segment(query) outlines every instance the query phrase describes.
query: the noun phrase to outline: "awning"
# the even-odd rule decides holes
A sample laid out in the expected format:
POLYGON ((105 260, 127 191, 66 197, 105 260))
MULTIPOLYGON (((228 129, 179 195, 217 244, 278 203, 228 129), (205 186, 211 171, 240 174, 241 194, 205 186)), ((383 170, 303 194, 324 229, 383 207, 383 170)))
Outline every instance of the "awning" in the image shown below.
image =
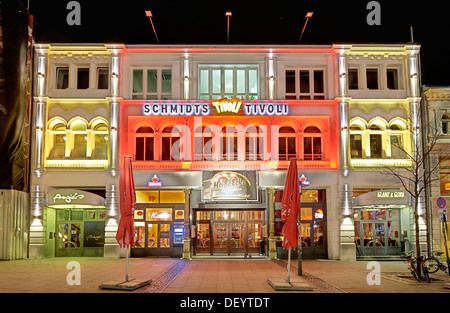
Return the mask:
POLYGON ((406 191, 398 189, 389 189, 387 190, 380 190, 367 193, 359 196, 354 199, 354 208, 381 208, 398 207, 402 207, 411 206, 411 197, 406 191))

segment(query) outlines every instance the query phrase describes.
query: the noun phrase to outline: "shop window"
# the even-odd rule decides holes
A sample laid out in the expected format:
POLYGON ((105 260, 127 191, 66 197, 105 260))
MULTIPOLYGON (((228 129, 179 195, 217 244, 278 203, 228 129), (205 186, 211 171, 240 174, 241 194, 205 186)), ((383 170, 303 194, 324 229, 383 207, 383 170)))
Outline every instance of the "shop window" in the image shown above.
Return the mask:
POLYGON ((304 160, 322 160, 322 142, 320 129, 314 126, 310 126, 305 128, 303 141, 304 145, 304 160))
POLYGON ((185 201, 185 195, 184 191, 172 190, 161 190, 160 193, 160 203, 184 203, 185 201))
POLYGON ((194 160, 212 160, 213 148, 213 135, 210 127, 206 126, 197 127, 194 132, 194 160))
POLYGON ((278 133, 279 147, 278 151, 279 155, 279 160, 288 160, 296 157, 296 135, 295 131, 292 127, 288 126, 284 126, 280 128, 278 133))
POLYGON ((441 195, 447 194, 446 195, 450 194, 450 158, 441 156, 439 159, 440 182, 440 191, 441 195))
POLYGON ((89 87, 89 78, 90 72, 89 68, 78 68, 77 71, 77 89, 88 89, 89 87))
POLYGON ((221 131, 221 150, 220 159, 223 160, 237 160, 238 150, 238 134, 236 128, 233 126, 228 125, 224 127, 223 127, 221 131))
POLYGON ((378 69, 374 68, 370 68, 366 69, 366 76, 367 88, 370 89, 379 89, 379 88, 378 69))
POLYGON ((161 144, 161 156, 162 160, 177 161, 181 160, 181 138, 177 128, 171 127, 165 127, 162 133, 161 144))
POLYGON ((219 99, 225 97, 229 99, 233 98, 246 99, 259 99, 259 67, 251 65, 199 65, 199 99, 219 99))
POLYGON ((144 248, 145 246, 145 222, 134 222, 135 232, 135 237, 134 248, 144 248))
POLYGON ((149 100, 164 99, 172 99, 172 69, 156 68, 149 68, 147 69, 133 69, 132 86, 132 99, 145 99, 149 100))
POLYGON ((135 146, 135 161, 150 161, 154 160, 154 132, 152 128, 147 126, 142 126, 136 131, 135 146))
MULTIPOLYGON (((264 144, 265 138, 263 129, 259 126, 249 126, 246 130, 245 134, 246 160, 264 160, 264 144)), ((237 146, 237 141, 236 144, 237 146)))
POLYGON ((69 85, 69 67, 57 67, 56 70, 56 88, 59 89, 67 89, 69 85))
POLYGON ((159 191, 147 191, 137 190, 136 193, 136 203, 159 203, 159 191))
POLYGON ((356 90, 359 89, 359 82, 358 73, 358 69, 354 68, 353 69, 349 68, 348 71, 348 89, 352 90, 356 90))
POLYGON ((109 75, 109 69, 106 67, 101 67, 97 68, 97 89, 108 89, 109 83, 109 78, 108 73, 109 75))
POLYGON ((324 74, 324 70, 304 69, 288 69, 285 73, 285 99, 298 99, 302 100, 317 99, 325 99, 324 74))

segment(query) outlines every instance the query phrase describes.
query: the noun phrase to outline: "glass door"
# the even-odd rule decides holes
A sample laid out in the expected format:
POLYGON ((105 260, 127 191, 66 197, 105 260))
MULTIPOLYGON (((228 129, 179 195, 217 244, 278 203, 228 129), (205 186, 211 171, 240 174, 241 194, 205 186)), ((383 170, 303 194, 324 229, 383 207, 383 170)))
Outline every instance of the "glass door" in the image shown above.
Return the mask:
POLYGON ((228 254, 228 237, 229 239, 228 232, 228 224, 224 223, 214 223, 213 226, 214 241, 213 252, 215 254, 228 254))
POLYGON ((231 254, 239 253, 241 254, 246 252, 245 249, 245 238, 244 223, 231 223, 230 226, 230 240, 229 245, 231 254))
POLYGON ((55 253, 56 257, 66 257, 81 256, 82 248, 82 223, 59 223, 57 227, 57 232, 56 249, 55 253))
POLYGON ((171 256, 171 240, 170 236, 171 232, 171 223, 147 223, 147 255, 152 256, 171 256))
POLYGON ((260 246, 261 242, 260 242, 263 237, 262 234, 262 224, 260 223, 250 223, 249 221, 248 226, 248 233, 247 237, 248 245, 248 253, 251 254, 259 254, 260 252, 260 246))
POLYGON ((207 254, 212 254, 211 248, 211 244, 210 223, 208 222, 203 222, 198 224, 197 223, 196 253, 202 254, 206 253, 207 254))
MULTIPOLYGON (((361 230, 358 231, 362 234, 362 239, 360 242, 360 252, 362 256, 376 256, 387 255, 386 246, 386 231, 385 233, 386 226, 386 222, 361 222, 361 230)), ((357 240, 357 245, 359 242, 357 240)))

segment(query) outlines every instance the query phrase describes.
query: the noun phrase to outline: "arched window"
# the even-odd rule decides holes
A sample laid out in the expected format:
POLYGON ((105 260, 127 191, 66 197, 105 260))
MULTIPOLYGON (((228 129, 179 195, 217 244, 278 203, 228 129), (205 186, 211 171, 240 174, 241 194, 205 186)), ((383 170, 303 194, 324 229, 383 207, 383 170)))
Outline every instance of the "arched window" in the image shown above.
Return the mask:
POLYGON ((238 150, 238 135, 237 131, 235 127, 231 125, 227 125, 222 128, 221 133, 221 152, 220 159, 223 160, 237 160, 238 150))
POLYGON ((245 145, 246 149, 245 160, 264 160, 264 143, 265 139, 263 126, 256 125, 252 125, 247 128, 245 134, 245 145))
POLYGON ((406 127, 406 123, 400 121, 396 121, 390 125, 390 130, 391 130, 389 138, 390 142, 390 157, 393 158, 403 159, 407 158, 407 155, 404 144, 404 138, 406 127))
POLYGON ((108 158, 107 154, 108 150, 108 127, 105 121, 98 121, 98 122, 92 125, 92 129, 91 129, 94 135, 95 142, 94 143, 92 158, 97 159, 106 159, 108 158))
POLYGON ((154 132, 152 128, 148 126, 142 126, 136 131, 135 150, 135 161, 150 161, 154 160, 154 132))
POLYGON ((377 159, 382 158, 383 150, 382 152, 383 147, 382 142, 382 136, 381 132, 382 130, 380 126, 376 124, 373 124, 369 127, 370 131, 370 158, 375 158, 377 159))
POLYGON ((87 143, 88 139, 87 132, 87 123, 82 119, 76 119, 71 123, 70 127, 73 137, 73 147, 71 155, 71 159, 86 159, 87 155, 87 143))
POLYGON ((442 132, 445 134, 449 134, 450 132, 450 116, 446 114, 445 113, 442 117, 442 132))
POLYGON ((194 160, 212 160, 213 144, 213 134, 209 126, 200 126, 195 129, 194 134, 194 160))
POLYGON ((57 159, 65 159, 66 135, 66 131, 67 127, 65 121, 61 119, 56 119, 49 124, 49 130, 51 135, 52 145, 48 158, 56 160, 57 159))
POLYGON ((304 160, 322 160, 322 146, 321 133, 320 129, 315 126, 309 126, 304 129, 304 160))
POLYGON ((288 126, 284 126, 280 128, 279 129, 278 133, 279 143, 279 151, 278 149, 279 156, 279 160, 288 160, 296 157, 296 136, 295 131, 292 127, 288 126))
POLYGON ((350 127, 350 148, 351 158, 362 158, 363 153, 362 134, 363 129, 362 129, 360 125, 355 124, 351 124, 350 127))
POLYGON ((172 160, 181 161, 181 150, 180 152, 181 144, 181 136, 180 132, 177 127, 170 126, 163 129, 162 133, 161 144, 161 152, 162 152, 161 156, 162 160, 167 160, 174 161, 172 160))

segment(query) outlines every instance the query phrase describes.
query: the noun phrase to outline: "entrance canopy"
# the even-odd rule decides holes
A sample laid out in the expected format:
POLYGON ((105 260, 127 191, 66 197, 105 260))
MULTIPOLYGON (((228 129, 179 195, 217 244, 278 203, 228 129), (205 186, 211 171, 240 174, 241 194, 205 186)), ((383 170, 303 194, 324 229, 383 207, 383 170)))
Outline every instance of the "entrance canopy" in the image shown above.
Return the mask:
POLYGON ((84 208, 88 207, 95 208, 105 208, 105 200, 104 198, 93 193, 87 192, 82 190, 72 189, 59 189, 51 191, 47 194, 47 206, 53 208, 84 208))
POLYGON ((373 191, 359 196, 354 199, 354 208, 378 208, 401 207, 411 206, 411 197, 406 191, 398 189, 389 189, 383 190, 373 191))

